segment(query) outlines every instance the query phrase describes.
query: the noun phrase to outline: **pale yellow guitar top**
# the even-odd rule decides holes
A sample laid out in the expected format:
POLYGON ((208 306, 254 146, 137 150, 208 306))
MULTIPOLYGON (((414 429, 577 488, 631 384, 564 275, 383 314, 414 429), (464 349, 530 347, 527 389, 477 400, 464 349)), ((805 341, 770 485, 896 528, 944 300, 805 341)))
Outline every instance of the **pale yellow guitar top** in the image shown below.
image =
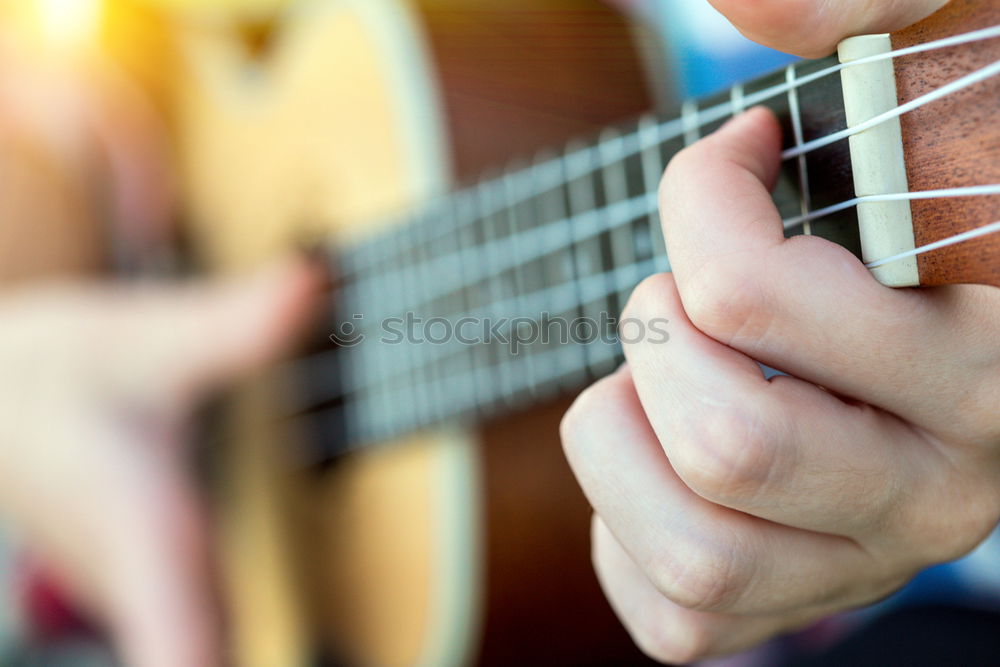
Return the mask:
MULTIPOLYGON (((370 224, 447 187, 447 170, 435 96, 420 36, 405 4, 396 0, 316 0, 285 4, 270 49, 254 58, 240 38, 231 13, 198 11, 202 5, 174 14, 170 28, 177 56, 166 95, 175 126, 181 190, 196 247, 216 272, 239 271, 257 265, 307 239, 336 238, 343 242, 374 230, 370 224)), ((238 664, 265 667, 305 664, 311 649, 307 629, 327 638, 351 664, 440 666, 463 663, 473 645, 477 621, 478 498, 475 451, 466 433, 427 434, 348 459, 322 478, 292 473, 279 455, 292 449, 296 434, 276 428, 273 412, 281 379, 267 378, 246 387, 237 398, 221 493, 223 567, 238 664)))

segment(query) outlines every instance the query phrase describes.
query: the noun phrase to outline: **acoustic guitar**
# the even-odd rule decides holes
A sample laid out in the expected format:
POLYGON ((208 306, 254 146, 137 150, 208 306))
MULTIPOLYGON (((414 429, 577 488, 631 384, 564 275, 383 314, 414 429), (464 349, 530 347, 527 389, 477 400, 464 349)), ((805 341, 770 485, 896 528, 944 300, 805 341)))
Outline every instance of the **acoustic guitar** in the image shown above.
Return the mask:
POLYGON ((561 458, 556 428, 567 397, 621 362, 612 322, 634 285, 647 274, 670 269, 657 218, 656 189, 671 156, 748 106, 763 104, 776 111, 785 129, 785 169, 773 196, 790 232, 820 235, 854 250, 884 284, 901 287, 972 282, 1000 286, 1000 87, 1000 7, 990 0, 955 0, 933 17, 896 35, 850 38, 832 58, 803 62, 668 113, 649 111, 664 85, 641 64, 650 40, 596 0, 331 0, 231 3, 211 11, 183 1, 151 6, 120 0, 110 5, 103 36, 122 62, 147 83, 172 122, 190 247, 208 271, 242 271, 305 241, 319 242, 336 280, 323 321, 301 357, 242 387, 231 402, 214 488, 235 663, 242 665, 305 665, 322 654, 337 662, 362 665, 549 664, 637 664, 642 661, 600 597, 587 557, 588 510, 561 458), (548 337, 529 334, 554 320, 575 325, 548 337))

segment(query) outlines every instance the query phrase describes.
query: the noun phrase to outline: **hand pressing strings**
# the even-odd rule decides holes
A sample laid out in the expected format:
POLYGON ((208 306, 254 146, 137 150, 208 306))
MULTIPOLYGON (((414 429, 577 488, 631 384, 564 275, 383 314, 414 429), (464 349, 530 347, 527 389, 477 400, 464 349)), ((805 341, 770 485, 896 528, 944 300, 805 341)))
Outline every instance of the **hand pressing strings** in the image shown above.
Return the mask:
MULTIPOLYGON (((675 663, 734 652, 834 612, 879 600, 926 566, 961 556, 976 546, 1000 521, 1000 349, 1000 290, 982 285, 899 291, 878 284, 859 260, 842 248, 815 236, 784 237, 782 221, 769 195, 780 165, 780 128, 769 111, 754 108, 680 154, 670 164, 661 186, 664 234, 675 273, 654 276, 637 287, 623 317, 670 320, 672 336, 666 345, 642 341, 625 344, 626 365, 582 394, 564 420, 561 434, 570 463, 595 512, 592 543, 595 568, 610 602, 639 645, 654 658, 675 663), (790 375, 764 379, 757 362, 781 369, 790 375)), ((714 0, 746 33, 784 49, 814 55, 827 52, 846 35, 902 27, 943 3, 793 2, 746 2, 714 0)))

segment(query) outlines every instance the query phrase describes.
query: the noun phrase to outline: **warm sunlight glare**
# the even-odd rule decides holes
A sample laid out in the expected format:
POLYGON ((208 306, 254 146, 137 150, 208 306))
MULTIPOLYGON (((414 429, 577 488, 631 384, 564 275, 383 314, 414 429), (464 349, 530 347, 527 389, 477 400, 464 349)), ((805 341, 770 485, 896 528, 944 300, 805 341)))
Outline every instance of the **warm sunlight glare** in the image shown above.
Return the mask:
POLYGON ((102 4, 101 0, 39 0, 39 8, 44 36, 51 45, 59 47, 75 46, 92 40, 98 29, 102 4))

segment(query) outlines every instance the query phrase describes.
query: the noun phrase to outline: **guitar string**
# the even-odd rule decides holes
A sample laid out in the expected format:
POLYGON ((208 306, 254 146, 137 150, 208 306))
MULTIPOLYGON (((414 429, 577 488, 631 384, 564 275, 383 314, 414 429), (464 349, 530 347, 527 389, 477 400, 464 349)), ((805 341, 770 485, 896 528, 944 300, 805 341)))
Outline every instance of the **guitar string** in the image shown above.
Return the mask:
POLYGON ((807 222, 822 218, 853 207, 861 203, 898 201, 903 200, 919 200, 950 197, 962 197, 1000 194, 1000 184, 981 185, 922 191, 913 191, 862 196, 843 201, 823 208, 814 210, 805 215, 797 216, 783 220, 784 229, 788 230, 807 222))
MULTIPOLYGON (((456 287, 449 285, 447 280, 434 281, 441 287, 429 293, 429 301, 433 302, 469 286, 477 285, 489 279, 503 275, 519 266, 574 247, 578 243, 598 237, 605 231, 610 231, 655 212, 657 204, 656 194, 649 193, 576 214, 523 231, 518 242, 511 236, 478 245, 511 261, 491 265, 481 263, 469 268, 464 284, 456 287), (567 241, 554 232, 564 228, 574 229, 573 237, 567 241), (524 253, 518 256, 513 256, 514 245, 519 245, 524 253)), ((451 277, 466 251, 461 249, 440 255, 428 262, 428 274, 436 276, 451 277)), ((392 308, 384 308, 383 312, 390 312, 392 308)), ((388 306, 395 307, 394 303, 389 302, 388 306)))
MULTIPOLYGON (((808 219, 813 219, 836 212, 832 209, 840 210, 865 201, 889 201, 895 199, 905 199, 928 198, 935 196, 969 196, 973 194, 972 190, 979 189, 979 194, 996 194, 995 186, 974 186, 973 188, 955 189, 948 191, 930 191, 922 193, 900 193, 889 195, 880 195, 858 198, 812 213, 807 216, 799 216, 801 220, 784 221, 788 224, 800 224, 808 219)), ((997 62, 992 65, 972 73, 910 103, 894 110, 896 113, 880 119, 876 117, 866 125, 850 129, 856 132, 876 124, 874 121, 882 122, 896 116, 945 96, 959 89, 995 74, 997 62)), ((977 230, 973 230, 964 234, 937 242, 916 250, 901 254, 899 257, 887 258, 871 265, 876 266, 948 245, 960 242, 995 231, 996 224, 977 230)), ((825 138, 806 144, 799 149, 800 153, 789 151, 788 157, 795 157, 811 150, 821 147, 822 140, 830 143, 850 135, 845 132, 841 136, 833 135, 836 139, 825 138)), ((988 29, 983 31, 978 31, 983 39, 994 36, 995 29, 988 29)), ((918 49, 910 48, 908 52, 916 52, 920 50, 926 50, 934 43, 929 43, 918 49)), ((800 86, 807 82, 807 78, 803 77, 796 82, 800 86)), ((883 57, 898 57, 901 53, 879 55, 883 57)), ((957 42, 968 41, 973 41, 971 32, 964 40, 957 42)), ((863 61, 855 61, 847 65, 861 65, 863 61)), ((944 41, 956 42, 953 38, 944 41)), ((843 69, 839 67, 829 69, 843 69)), ((702 124, 712 121, 706 120, 702 124)), ((903 52, 908 50, 899 50, 903 52)))
MULTIPOLYGON (((948 96, 964 88, 987 79, 1000 73, 1000 59, 989 65, 963 76, 911 101, 896 107, 855 126, 785 150, 782 154, 784 160, 798 158, 833 143, 855 135, 871 128, 948 96)), ((534 228, 534 233, 539 236, 549 233, 552 228, 571 223, 571 218, 548 222, 534 228)), ((455 253, 444 253, 435 256, 429 261, 440 264, 453 264, 456 258, 448 256, 455 253)), ((571 165, 581 163, 585 158, 581 150, 575 154, 577 159, 569 163, 571 165)), ((509 243, 509 239, 496 239, 486 244, 509 243)), ((390 269, 390 274, 404 272, 405 268, 390 269)), ((578 179, 566 177, 567 182, 573 182, 578 179)), ((605 207, 602 211, 609 209, 620 202, 605 207)), ((501 205, 496 212, 501 212, 506 209, 501 205)), ((804 217, 803 223, 810 220, 804 217)))
MULTIPOLYGON (((587 241, 632 223, 656 211, 657 199, 655 194, 649 193, 617 202, 526 230, 516 239, 512 236, 479 245, 478 249, 507 260, 490 264, 478 263, 473 267, 467 267, 460 286, 451 285, 446 278, 456 275, 465 251, 461 249, 451 251, 428 261, 425 265, 425 274, 433 277, 419 304, 398 302, 387 296, 381 300, 382 308, 369 313, 372 317, 387 316, 400 308, 414 310, 472 286, 478 285, 492 278, 499 278, 519 267, 569 249, 581 241, 587 241), (565 226, 575 230, 569 243, 552 232, 565 226)), ((875 195, 850 199, 809 213, 784 220, 782 225, 787 229, 851 208, 859 203, 916 199, 925 199, 1000 194, 1000 183, 944 189, 875 195)))
MULTIPOLYGON (((575 311, 579 305, 605 300, 619 290, 608 285, 618 282, 619 277, 635 272, 650 276, 655 270, 656 259, 650 258, 631 265, 612 269, 576 280, 549 286, 525 295, 516 296, 498 302, 494 302, 453 316, 456 322, 464 318, 489 317, 496 312, 510 312, 519 299, 529 298, 544 305, 540 312, 544 311, 557 314, 575 311)), ((329 398, 317 399, 315 403, 321 403, 369 388, 382 381, 408 374, 414 369, 401 369, 397 367, 376 375, 366 373, 361 383, 352 383, 347 378, 343 379, 349 390, 329 398)), ((469 347, 454 337, 443 342, 430 344, 424 360, 435 362, 451 354, 453 350, 465 349, 469 347)), ((332 362, 341 351, 334 349, 306 359, 287 363, 286 367, 309 367, 322 357, 332 362)), ((308 409, 309 406, 298 406, 297 410, 308 409)), ((499 332, 506 333, 508 327, 502 327, 499 332)))
MULTIPOLYGON (((807 158, 803 153, 797 157, 797 168, 799 181, 800 211, 803 216, 807 215, 811 208, 811 194, 809 184, 807 158)), ((792 132, 796 146, 802 146, 804 142, 804 136, 800 110, 798 88, 791 88, 788 93, 789 113, 792 126, 792 132)), ((796 66, 794 62, 785 69, 786 82, 794 83, 796 76, 796 66)), ((811 221, 803 220, 803 234, 812 235, 811 221)))
MULTIPOLYGON (((476 308, 442 316, 446 320, 456 322, 464 318, 488 317, 498 312, 522 312, 514 308, 530 301, 540 312, 570 312, 582 303, 591 303, 608 298, 619 290, 623 279, 637 274, 648 275, 654 271, 654 257, 639 262, 635 262, 589 276, 581 280, 552 285, 533 292, 516 294, 504 300, 490 302, 476 308), (619 285, 613 289, 608 287, 608 282, 619 285)), ((840 205, 817 211, 812 214, 813 220, 861 203, 957 197, 1000 195, 1000 183, 990 185, 865 196, 852 199, 840 205)), ((382 382, 408 373, 411 369, 392 369, 382 373, 367 373, 363 382, 350 387, 344 394, 355 393, 368 389, 382 382)), ((460 342, 452 340, 447 343, 433 345, 433 350, 425 352, 423 363, 434 363, 450 355, 460 342)), ((795 220, 784 221, 784 226, 788 227, 795 220)), ((501 333, 510 333, 506 328, 502 328, 501 333)), ((950 239, 944 239, 936 243, 946 243, 950 239)), ((527 312, 534 312, 535 308, 531 307, 527 312)), ((940 246, 929 247, 925 252, 940 246)), ((316 401, 322 403, 329 399, 316 401)))
MULTIPOLYGON (((470 410, 483 408, 509 397, 494 380, 498 373, 505 374, 515 382, 508 392, 533 392, 544 393, 546 384, 557 383, 575 368, 575 364, 555 365, 556 370, 529 382, 524 374, 517 372, 517 365, 527 363, 528 355, 513 355, 499 365, 478 366, 453 376, 436 378, 435 383, 444 386, 426 390, 439 392, 455 383, 466 383, 478 387, 478 393, 467 392, 455 394, 448 407, 451 415, 460 415, 470 410)), ((991 234, 1000 233, 1000 220, 881 260, 865 264, 870 269, 991 234)), ((377 420, 368 422, 347 420, 356 427, 361 426, 357 441, 381 435, 390 435, 401 423, 404 427, 434 422, 430 416, 415 414, 413 422, 397 419, 390 425, 380 425, 377 420)), ((399 383, 362 387, 358 394, 367 389, 381 390, 381 399, 389 405, 405 403, 412 389, 399 383)), ((592 359, 602 358, 610 363, 620 359, 620 345, 593 345, 592 359)), ((345 419, 352 406, 357 409, 359 400, 304 415, 306 419, 326 415, 336 411, 343 412, 345 419)), ((564 357, 577 346, 558 346, 536 352, 533 360, 536 364, 541 356, 564 357)), ((579 354, 574 354, 573 362, 580 363, 579 354)), ((348 393, 337 398, 347 398, 348 393)), ((291 416, 301 418, 301 414, 291 416)), ((439 417, 449 417, 448 413, 439 417)))
MULTIPOLYGON (((847 68, 954 46, 1000 37, 1000 25, 958 35, 862 58, 846 63, 841 63, 798 78, 793 82, 781 83, 739 98, 739 108, 743 109, 780 96, 790 91, 839 72, 847 68)), ((737 106, 732 100, 699 111, 699 128, 732 115, 737 106)), ((561 156, 550 158, 534 166, 531 170, 558 171, 561 162, 581 157, 573 153, 594 153, 599 147, 587 146, 561 156)), ((681 117, 661 122, 656 129, 662 140, 678 138, 683 135, 685 123, 681 117)), ((635 152, 628 140, 636 138, 634 133, 625 138, 622 154, 613 159, 621 159, 635 152)), ((464 189, 468 190, 496 184, 492 181, 486 181, 464 189)), ((459 225, 473 222, 478 218, 474 217, 461 221, 459 225)), ((602 168, 606 165, 599 160, 592 171, 602 168)), ((529 179, 537 181, 537 174, 533 174, 529 179)))
MULTIPOLYGON (((866 268, 871 269, 947 247, 960 244, 973 239, 1000 233, 1000 220, 937 241, 866 264, 866 268)), ((474 381, 481 376, 494 379, 497 372, 504 372, 511 377, 524 379, 523 374, 515 372, 514 364, 525 363, 526 356, 513 356, 501 365, 485 367, 475 367, 466 374, 471 373, 474 381)), ((616 343, 596 346, 596 356, 602 356, 608 361, 616 361, 620 356, 620 346, 616 343)), ((468 404, 459 403, 451 406, 455 414, 460 414, 466 410, 477 406, 478 400, 466 396, 468 404)), ((486 402, 492 402, 505 397, 504 393, 498 389, 499 385, 495 382, 485 382, 485 387, 494 389, 495 393, 488 398, 486 402)), ((400 400, 404 400, 408 389, 397 385, 391 387, 388 392, 390 397, 396 396, 400 400)), ((565 356, 566 346, 558 346, 554 349, 541 350, 537 355, 556 355, 565 356)), ((564 369, 546 378, 542 378, 542 382, 554 382, 560 380, 568 372, 564 369)), ((523 382, 523 386, 515 386, 512 391, 534 391, 536 383, 523 382)), ((450 378, 440 378, 439 382, 447 383, 467 379, 461 375, 450 378)))
POLYGON ((921 107, 948 96, 960 90, 985 80, 1000 73, 1000 59, 988 65, 956 79, 932 91, 891 109, 855 126, 816 139, 799 146, 789 148, 782 152, 782 160, 789 160, 850 137, 921 107))
MULTIPOLYGON (((738 108, 746 108, 774 98, 813 82, 840 72, 847 68, 1000 37, 1000 25, 870 56, 845 63, 840 63, 754 93, 698 111, 698 128, 733 115, 738 108)), ((642 147, 636 147, 639 131, 623 137, 619 155, 609 155, 603 160, 599 154, 599 147, 589 146, 552 158, 548 158, 514 175, 529 185, 530 192, 523 192, 517 200, 505 204, 514 205, 563 183, 548 183, 554 173, 557 177, 568 160, 580 164, 591 164, 586 173, 568 175, 568 179, 582 177, 607 166, 605 160, 622 160, 638 152, 642 147)), ((495 179, 488 179, 450 194, 433 197, 424 210, 432 210, 454 198, 469 196, 475 197, 474 190, 499 186, 495 179)), ((674 118, 658 124, 655 129, 660 143, 681 137, 687 125, 683 118, 674 118)), ((454 228, 470 224, 497 211, 473 211, 471 215, 460 220, 454 220, 454 228)), ((345 263, 345 271, 360 270, 382 258, 370 258, 366 261, 345 263)), ((357 247, 356 257, 365 255, 368 248, 363 240, 357 247)), ((430 241, 452 230, 439 228, 439 232, 426 240, 430 241)), ((380 237, 373 237, 369 242, 377 242, 380 237)), ((395 231, 406 232, 403 227, 395 231)))
POLYGON ((960 244, 969 240, 996 233, 1000 233, 1000 221, 982 226, 906 251, 884 258, 867 263, 865 267, 872 269, 949 246, 960 244))
MULTIPOLYGON (((513 393, 531 391, 543 395, 550 389, 557 390, 559 386, 547 387, 562 382, 565 378, 578 374, 581 357, 578 350, 579 346, 559 346, 538 351, 534 356, 520 355, 510 357, 502 363, 503 372, 511 377, 513 393), (554 359, 554 369, 532 384, 521 367, 531 360, 537 362, 549 358, 554 359), (560 357, 573 357, 564 362, 560 357)), ((449 406, 453 414, 460 414, 484 404, 488 405, 506 399, 510 395, 503 393, 495 379, 501 365, 491 366, 479 366, 449 378, 443 378, 438 382, 472 384, 479 388, 479 395, 468 392, 454 394, 453 402, 449 406)), ((616 345, 588 345, 591 353, 587 360, 593 363, 612 363, 621 359, 620 347, 616 345)), ((407 389, 399 385, 390 385, 386 392, 389 404, 406 400, 407 389)))
MULTIPOLYGON (((427 416, 414 414, 410 420, 398 408, 377 413, 377 419, 359 419, 353 418, 375 408, 377 404, 396 408, 412 403, 412 392, 408 387, 394 384, 379 386, 367 405, 357 400, 329 406, 308 413, 296 412, 287 414, 286 419, 305 423, 335 420, 337 429, 344 429, 348 435, 336 453, 347 453, 364 448, 368 442, 381 440, 396 434, 434 423, 434 419, 427 416)), ((487 410, 492 406, 511 397, 501 394, 495 381, 494 366, 476 365, 471 369, 448 378, 439 378, 437 382, 446 386, 435 391, 443 391, 460 384, 471 390, 448 392, 452 399, 440 418, 453 420, 487 410)), ((531 357, 519 356, 504 362, 514 381, 513 392, 529 391, 536 397, 555 397, 562 382, 581 376, 579 346, 558 346, 540 352, 533 361, 554 359, 555 369, 533 384, 529 384, 526 374, 518 367, 531 357), (574 357, 569 363, 560 364, 559 357, 574 357)), ((620 362, 620 347, 601 345, 594 348, 594 361, 620 362)), ((303 458, 302 465, 321 462, 322 452, 304 452, 315 455, 314 459, 303 458)))
MULTIPOLYGON (((460 381, 469 383, 478 388, 479 393, 466 392, 457 396, 449 407, 451 414, 458 415, 468 410, 490 404, 508 397, 494 380, 497 372, 505 373, 510 378, 522 378, 522 385, 506 388, 511 392, 533 391, 544 392, 543 384, 558 382, 571 371, 569 365, 561 367, 556 363, 556 371, 528 382, 522 374, 514 372, 513 365, 527 363, 528 355, 512 355, 503 364, 487 366, 474 366, 469 370, 454 376, 437 378, 435 382, 448 386, 460 381), (493 392, 486 396, 481 395, 484 389, 493 392)), ((883 259, 867 263, 866 268, 871 269, 992 234, 1000 233, 1000 220, 883 259)), ((391 405, 406 401, 411 389, 400 384, 388 385, 380 382, 362 385, 351 391, 345 391, 323 401, 318 401, 312 406, 300 406, 297 411, 289 416, 295 418, 310 418, 336 411, 348 411, 344 406, 329 407, 304 415, 300 413, 330 400, 363 394, 367 389, 382 390, 382 400, 391 405)), ((620 348, 616 343, 594 346, 593 357, 604 357, 609 362, 617 360, 620 355, 620 348)), ((543 349, 536 353, 532 361, 537 364, 539 356, 567 356, 567 351, 574 351, 574 361, 579 362, 579 356, 574 350, 577 346, 559 346, 552 349, 543 349)), ((416 425, 434 422, 432 418, 414 414, 416 425)), ((652 262, 648 260, 643 263, 651 266, 652 262)), ((379 379, 388 380, 394 376, 379 379)), ((450 416, 442 413, 441 417, 450 416)), ((377 435, 377 433, 360 435, 377 435)))

